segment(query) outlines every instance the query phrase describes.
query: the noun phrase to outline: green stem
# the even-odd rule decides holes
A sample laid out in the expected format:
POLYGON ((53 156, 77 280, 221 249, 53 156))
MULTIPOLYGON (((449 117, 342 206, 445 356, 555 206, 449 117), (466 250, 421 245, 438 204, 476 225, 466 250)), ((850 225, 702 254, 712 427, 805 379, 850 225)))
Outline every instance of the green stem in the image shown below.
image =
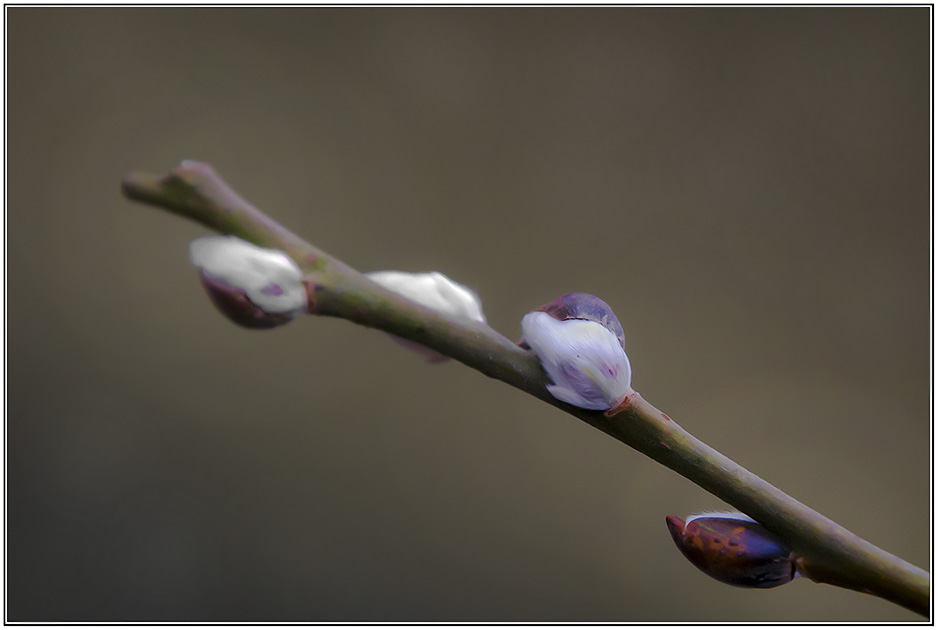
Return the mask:
POLYGON ((634 393, 612 414, 586 410, 555 400, 544 387, 549 381, 535 355, 483 324, 460 324, 383 289, 353 269, 300 238, 238 196, 206 163, 186 162, 164 177, 130 172, 122 182, 123 193, 131 199, 159 206, 223 234, 234 234, 256 244, 283 250, 304 270, 312 313, 339 317, 418 342, 565 411, 670 468, 736 508, 756 519, 790 546, 801 559, 803 573, 815 581, 876 595, 928 617, 930 610, 930 574, 864 540, 786 494, 690 435, 670 418, 634 393))

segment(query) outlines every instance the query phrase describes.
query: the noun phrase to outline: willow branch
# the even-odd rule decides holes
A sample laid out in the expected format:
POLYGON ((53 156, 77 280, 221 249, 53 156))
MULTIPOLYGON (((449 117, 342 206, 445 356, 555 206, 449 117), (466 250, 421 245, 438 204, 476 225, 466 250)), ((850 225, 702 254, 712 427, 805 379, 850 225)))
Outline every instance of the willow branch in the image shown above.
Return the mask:
POLYGON ((666 466, 756 520, 788 544, 800 559, 801 571, 813 580, 878 596, 928 617, 930 612, 930 574, 877 547, 786 494, 689 434, 669 417, 634 393, 612 415, 571 406, 552 397, 544 387, 550 382, 536 356, 482 323, 459 323, 383 289, 352 268, 289 231, 236 194, 206 163, 187 162, 163 177, 134 172, 124 178, 121 189, 128 198, 163 208, 223 234, 233 234, 262 246, 280 249, 290 255, 303 271, 311 313, 342 318, 423 344, 493 378, 498 379, 574 416, 666 466))

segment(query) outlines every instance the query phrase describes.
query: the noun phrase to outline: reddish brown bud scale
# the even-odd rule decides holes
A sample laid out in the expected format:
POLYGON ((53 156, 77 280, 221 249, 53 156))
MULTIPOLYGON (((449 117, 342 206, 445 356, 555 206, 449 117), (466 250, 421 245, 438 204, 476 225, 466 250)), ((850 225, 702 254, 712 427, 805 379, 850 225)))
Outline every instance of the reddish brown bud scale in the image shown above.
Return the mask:
POLYGON ((722 515, 705 516, 688 518, 688 523, 675 516, 667 516, 666 522, 674 541, 685 557, 699 569, 714 579, 736 586, 755 588, 770 588, 790 582, 796 575, 795 557, 789 548, 760 524, 749 520, 722 515))
MULTIPOLYGON (((607 303, 594 295, 583 293, 573 293, 562 295, 534 310, 548 313, 557 320, 578 319, 597 322, 611 331, 618 339, 624 350, 625 344, 624 333, 621 324, 607 303)), ((522 340, 518 345, 528 345, 522 340)))
POLYGON ((290 322, 294 318, 288 314, 277 314, 267 313, 250 301, 245 292, 200 270, 200 278, 203 286, 212 302, 218 310, 235 323, 246 328, 257 329, 270 329, 290 322))
POLYGON ((611 418, 620 413, 626 409, 632 404, 633 400, 631 395, 626 395, 616 406, 609 409, 604 412, 604 417, 611 418))

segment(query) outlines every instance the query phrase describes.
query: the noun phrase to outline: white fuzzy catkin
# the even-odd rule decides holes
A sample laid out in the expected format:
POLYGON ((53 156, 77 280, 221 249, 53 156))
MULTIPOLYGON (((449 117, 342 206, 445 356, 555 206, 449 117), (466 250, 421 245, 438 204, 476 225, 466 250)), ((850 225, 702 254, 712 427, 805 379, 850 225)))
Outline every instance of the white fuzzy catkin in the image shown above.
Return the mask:
POLYGON ((485 322, 480 299, 474 291, 437 271, 425 272, 408 272, 388 270, 370 272, 363 274, 377 284, 388 290, 416 303, 457 320, 468 322, 472 321, 485 322))
POLYGON ((527 314, 522 318, 521 327, 524 339, 537 355, 553 384, 547 386, 548 391, 557 399, 582 408, 596 410, 605 410, 615 406, 631 391, 631 368, 629 360, 616 335, 600 323, 581 319, 558 320, 546 312, 535 311, 527 314))
MULTIPOLYGON (((486 322, 480 299, 474 291, 439 272, 407 272, 392 270, 365 272, 366 277, 383 288, 420 305, 462 322, 486 322)), ((437 363, 445 361, 447 357, 421 344, 392 335, 390 335, 397 343, 410 350, 422 355, 430 362, 437 363)))
POLYGON ((251 302, 267 313, 296 315, 305 311, 307 300, 306 292, 302 282, 302 273, 294 261, 281 250, 259 247, 235 236, 210 235, 193 240, 189 246, 189 261, 205 273, 243 291, 251 302))

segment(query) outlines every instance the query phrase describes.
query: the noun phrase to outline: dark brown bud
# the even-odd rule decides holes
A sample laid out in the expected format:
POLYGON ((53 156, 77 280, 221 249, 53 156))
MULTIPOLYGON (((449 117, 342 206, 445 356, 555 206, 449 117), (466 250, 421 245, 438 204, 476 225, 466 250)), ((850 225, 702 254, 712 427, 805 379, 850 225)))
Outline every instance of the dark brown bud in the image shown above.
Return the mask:
POLYGON ((797 576, 795 556, 787 546, 760 524, 741 514, 727 514, 717 513, 689 517, 686 522, 675 516, 667 516, 666 522, 674 541, 685 557, 699 569, 714 579, 736 586, 755 588, 770 588, 788 583, 797 576))

